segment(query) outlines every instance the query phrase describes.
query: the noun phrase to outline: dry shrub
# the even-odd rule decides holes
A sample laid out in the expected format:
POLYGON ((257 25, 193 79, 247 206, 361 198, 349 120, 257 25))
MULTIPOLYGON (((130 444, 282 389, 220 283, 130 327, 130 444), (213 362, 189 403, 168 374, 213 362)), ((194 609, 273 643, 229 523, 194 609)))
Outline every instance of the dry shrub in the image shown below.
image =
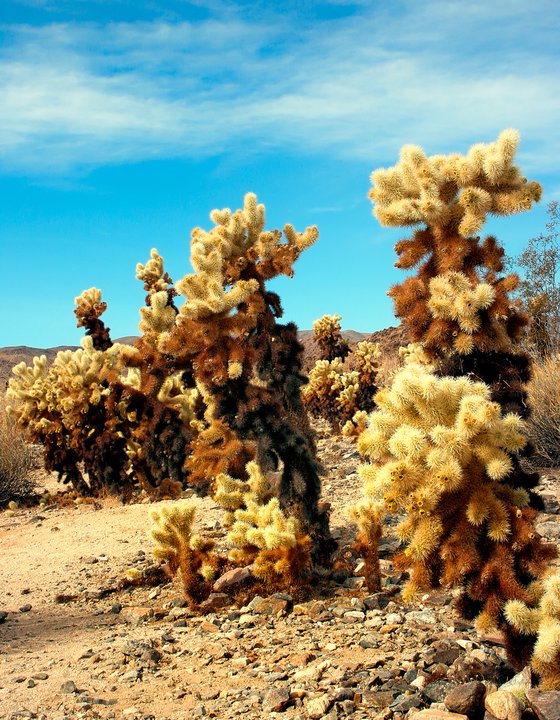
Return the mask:
POLYGON ((532 409, 532 413, 528 421, 530 438, 535 447, 535 453, 531 459, 540 464, 555 466, 560 465, 560 355, 554 355, 534 364, 533 369, 533 376, 528 387, 529 401, 532 409))
POLYGON ((396 373, 401 369, 403 362, 401 357, 398 352, 383 353, 379 362, 379 369, 376 377, 378 386, 379 388, 388 387, 392 384, 393 379, 396 373))
POLYGON ((5 397, 1 394, 0 399, 0 503, 21 498, 32 494, 35 488, 35 483, 31 476, 31 471, 35 465, 32 450, 25 442, 13 419, 7 414, 5 397))

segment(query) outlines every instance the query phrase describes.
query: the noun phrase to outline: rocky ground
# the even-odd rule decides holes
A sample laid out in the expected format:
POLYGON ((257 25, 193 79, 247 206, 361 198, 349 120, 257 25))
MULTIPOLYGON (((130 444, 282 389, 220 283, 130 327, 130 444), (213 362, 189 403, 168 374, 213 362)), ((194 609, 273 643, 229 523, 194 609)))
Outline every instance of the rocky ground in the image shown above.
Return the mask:
MULTIPOLYGON (((194 614, 182 600, 179 585, 168 582, 152 587, 123 587, 123 580, 153 569, 147 504, 121 505, 109 499, 93 503, 55 503, 0 513, 0 540, 3 551, 0 585, 0 717, 57 720, 80 718, 128 718, 132 720, 186 720, 192 718, 337 718, 397 720, 418 715, 433 720, 476 718, 491 717, 507 720, 560 718, 560 693, 540 693, 532 688, 527 671, 504 687, 513 675, 498 637, 479 638, 470 624, 458 619, 451 608, 451 596, 444 593, 427 594, 419 604, 404 605, 397 591, 401 578, 393 570, 389 557, 396 546, 389 534, 383 545, 384 592, 372 596, 364 587, 358 564, 354 575, 318 580, 313 595, 302 602, 282 594, 255 598, 245 606, 232 605, 226 590, 211 597, 207 614, 194 614), (527 710, 517 698, 523 696, 527 710)), ((325 469, 324 496, 333 506, 332 525, 340 543, 351 542, 354 531, 347 509, 360 497, 360 482, 355 469, 360 460, 353 445, 344 438, 331 438, 322 425, 318 444, 325 469)), ((541 485, 547 508, 539 523, 539 532, 556 542, 560 535, 560 480, 549 472, 541 485)), ((208 499, 200 500, 199 528, 221 538, 220 510, 208 499)))

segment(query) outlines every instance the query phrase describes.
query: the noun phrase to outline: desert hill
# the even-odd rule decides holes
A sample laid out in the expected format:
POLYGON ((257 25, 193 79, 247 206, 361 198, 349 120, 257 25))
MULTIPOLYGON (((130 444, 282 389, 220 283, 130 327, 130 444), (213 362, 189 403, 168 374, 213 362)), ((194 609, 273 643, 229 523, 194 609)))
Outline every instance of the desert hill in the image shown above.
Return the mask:
MULTIPOLYGON (((46 355, 50 363, 59 351, 77 349, 77 346, 62 345, 49 348, 40 348, 24 346, 12 346, 0 348, 0 388, 5 388, 11 375, 11 369, 17 364, 23 361, 30 366, 35 356, 46 355)), ((352 330, 346 330, 342 332, 343 336, 349 340, 351 347, 366 339, 379 343, 381 349, 384 355, 395 355, 399 347, 407 342, 404 330, 400 327, 391 327, 371 333, 363 333, 352 330)), ((298 334, 300 340, 304 346, 305 351, 304 358, 304 365, 307 370, 312 366, 319 355, 319 351, 313 340, 313 330, 301 330, 298 334)), ((115 339, 115 342, 126 344, 133 344, 136 339, 135 335, 115 339)))

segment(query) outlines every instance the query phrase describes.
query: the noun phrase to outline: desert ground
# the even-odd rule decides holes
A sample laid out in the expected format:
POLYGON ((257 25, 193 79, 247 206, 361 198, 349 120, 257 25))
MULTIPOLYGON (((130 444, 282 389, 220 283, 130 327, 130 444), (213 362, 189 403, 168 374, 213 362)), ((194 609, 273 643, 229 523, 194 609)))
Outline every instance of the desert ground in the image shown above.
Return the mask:
MULTIPOLYGON (((149 509, 163 504, 142 502, 125 506, 110 498, 80 503, 69 490, 62 498, 55 478, 38 469, 37 481, 46 498, 42 503, 0 512, 0 537, 3 559, 0 568, 0 717, 57 720, 80 718, 127 718, 131 720, 184 720, 201 717, 230 718, 371 718, 400 720, 423 708, 467 712, 469 717, 481 716, 473 694, 469 709, 453 700, 484 684, 489 694, 512 677, 499 637, 479 637, 470 624, 454 615, 451 596, 441 591, 423 597, 421 602, 404 606, 398 591, 402 578, 393 570, 390 558, 397 545, 388 526, 382 544, 383 593, 371 595, 364 586, 358 561, 351 573, 315 578, 310 595, 302 599, 280 594, 256 598, 241 606, 232 603, 226 589, 212 597, 204 613, 194 613, 183 601, 179 582, 160 578, 158 584, 127 585, 126 578, 147 577, 157 566, 151 555, 149 509)), ((317 427, 319 453, 324 467, 323 498, 332 504, 331 527, 341 545, 351 544, 355 530, 348 511, 360 495, 361 482, 355 470, 361 461, 352 441, 331 435, 324 423, 317 427)), ((551 541, 559 542, 560 475, 544 471, 541 489, 546 505, 537 529, 551 541)), ((210 498, 199 499, 198 527, 219 540, 223 535, 220 510, 210 498)))

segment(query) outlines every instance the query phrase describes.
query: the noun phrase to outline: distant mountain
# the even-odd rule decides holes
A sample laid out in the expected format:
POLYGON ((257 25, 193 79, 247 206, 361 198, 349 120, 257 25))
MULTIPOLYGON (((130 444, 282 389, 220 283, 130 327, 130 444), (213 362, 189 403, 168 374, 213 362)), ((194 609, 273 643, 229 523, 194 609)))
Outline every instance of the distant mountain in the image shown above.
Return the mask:
MULTIPOLYGON (((48 348, 39 348, 24 346, 0 347, 0 389, 5 389, 8 380, 12 375, 11 368, 23 361, 30 366, 35 356, 46 355, 49 362, 53 360, 58 352, 64 350, 75 350, 78 346, 59 346, 48 348)), ((352 330, 346 330, 342 332, 343 336, 349 340, 351 347, 366 339, 379 343, 383 354, 392 354, 397 352, 399 347, 407 343, 404 330, 400 327, 392 327, 372 333, 363 333, 352 330)), ((308 330, 299 331, 298 336, 304 347, 304 366, 308 370, 319 356, 318 346, 313 341, 313 330, 308 330)), ((131 345, 136 340, 136 336, 127 336, 118 339, 114 342, 131 345)))

